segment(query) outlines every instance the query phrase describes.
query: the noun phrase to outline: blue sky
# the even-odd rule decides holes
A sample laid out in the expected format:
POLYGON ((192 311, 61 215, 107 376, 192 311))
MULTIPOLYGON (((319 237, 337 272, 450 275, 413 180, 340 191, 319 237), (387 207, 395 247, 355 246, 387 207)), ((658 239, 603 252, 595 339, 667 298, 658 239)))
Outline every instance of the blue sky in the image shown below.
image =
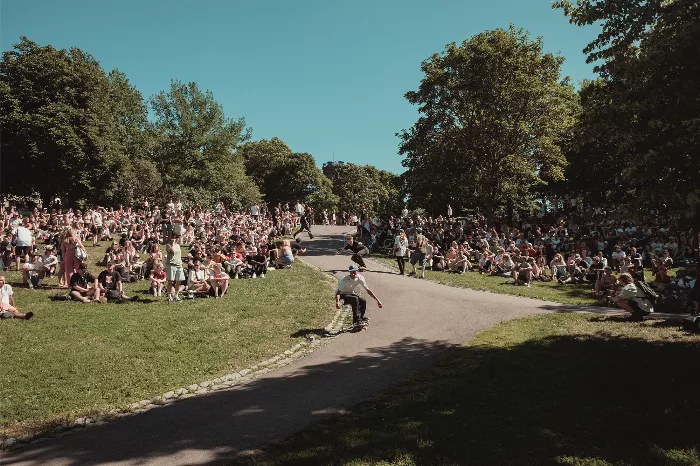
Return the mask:
POLYGON ((332 159, 376 166, 399 174, 402 170, 396 133, 413 125, 419 114, 403 97, 406 91, 417 89, 421 79, 420 63, 452 42, 460 42, 482 31, 515 24, 544 39, 545 50, 565 56, 564 72, 576 83, 593 76, 591 65, 586 65, 582 49, 599 33, 596 27, 580 28, 569 24, 561 10, 551 11, 551 0, 436 1, 384 0, 343 2, 324 0, 191 1, 173 0, 0 0, 0 47, 8 51, 22 34, 42 45, 50 44, 57 48, 78 47, 94 55, 106 71, 119 67, 146 98, 169 87, 170 79, 197 82, 202 89, 210 89, 229 117, 244 117, 256 140, 280 137, 295 151, 312 153, 319 165, 332 159))

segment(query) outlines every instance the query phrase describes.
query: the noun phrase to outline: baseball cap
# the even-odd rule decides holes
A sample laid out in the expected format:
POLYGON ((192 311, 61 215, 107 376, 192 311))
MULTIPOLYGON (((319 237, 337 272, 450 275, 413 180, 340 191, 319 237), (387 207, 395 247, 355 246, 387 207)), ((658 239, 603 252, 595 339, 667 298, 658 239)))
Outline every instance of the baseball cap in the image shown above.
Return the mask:
POLYGON ((360 268, 356 265, 350 265, 348 269, 348 271, 358 271, 359 269, 360 268))

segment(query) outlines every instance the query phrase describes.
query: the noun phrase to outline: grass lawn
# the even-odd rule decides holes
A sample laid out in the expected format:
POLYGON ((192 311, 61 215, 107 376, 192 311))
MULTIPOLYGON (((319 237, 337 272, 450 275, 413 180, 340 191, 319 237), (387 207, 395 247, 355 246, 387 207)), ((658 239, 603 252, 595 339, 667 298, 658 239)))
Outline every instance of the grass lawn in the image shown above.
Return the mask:
MULTIPOLYGON (((560 285, 557 281, 545 282, 533 281, 532 287, 514 286, 508 278, 498 276, 482 275, 475 271, 468 271, 462 275, 450 272, 426 270, 425 279, 446 285, 488 291, 503 294, 515 295, 566 304, 581 305, 606 306, 605 301, 591 293, 592 285, 588 283, 577 285, 560 285)), ((398 271, 395 257, 385 256, 374 254, 370 259, 389 266, 398 271)), ((653 280, 652 272, 646 271, 647 280, 653 280)), ((413 269, 407 261, 406 274, 413 269)))
MULTIPOLYGON (((134 402, 242 369, 287 350, 302 338, 300 330, 325 327, 334 314, 332 295, 335 285, 331 278, 297 261, 292 269, 271 271, 264 279, 232 280, 227 297, 218 300, 210 298, 169 304, 166 297, 156 298, 146 292, 150 282, 144 281, 126 285, 126 293, 143 301, 117 304, 82 303, 50 300, 53 295, 66 292, 56 288, 32 291, 21 286, 21 273, 5 272, 6 279, 14 288, 16 302, 22 312, 34 311, 35 317, 28 321, 13 319, 0 322, 0 345, 4 353, 0 385, 0 435, 21 435, 50 424, 134 402)), ((88 246, 90 269, 96 275, 102 268, 93 264, 104 249, 88 246)), ((57 285, 57 279, 46 280, 49 285, 57 285)))
POLYGON ((506 322, 480 334, 477 338, 451 353, 441 364, 352 409, 351 413, 314 427, 241 462, 248 464, 265 465, 283 464, 394 465, 616 465, 700 465, 700 401, 695 390, 697 386, 697 362, 700 358, 700 336, 686 334, 660 321, 631 323, 619 318, 584 315, 554 314, 506 322))

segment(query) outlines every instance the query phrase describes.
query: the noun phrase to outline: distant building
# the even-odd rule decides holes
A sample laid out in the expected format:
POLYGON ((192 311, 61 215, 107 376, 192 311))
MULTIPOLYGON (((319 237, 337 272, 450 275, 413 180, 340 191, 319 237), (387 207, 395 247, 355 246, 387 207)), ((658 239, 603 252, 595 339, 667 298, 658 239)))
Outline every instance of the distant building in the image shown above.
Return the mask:
POLYGON ((345 162, 341 161, 330 161, 322 164, 322 171, 325 176, 331 180, 333 180, 335 175, 336 168, 341 166, 345 166, 345 162))

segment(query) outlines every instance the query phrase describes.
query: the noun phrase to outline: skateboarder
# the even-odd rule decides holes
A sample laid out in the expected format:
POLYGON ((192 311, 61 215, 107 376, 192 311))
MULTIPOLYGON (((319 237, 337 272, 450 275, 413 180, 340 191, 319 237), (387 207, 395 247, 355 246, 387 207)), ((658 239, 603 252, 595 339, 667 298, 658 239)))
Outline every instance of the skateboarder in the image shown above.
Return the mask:
POLYGON ((296 240, 297 235, 303 232, 303 231, 307 231, 310 239, 314 237, 310 230, 310 226, 311 222, 310 213, 301 214, 300 219, 300 226, 298 230, 294 234, 293 232, 293 236, 296 240))
POLYGON ((353 314, 353 324, 356 329, 361 329, 367 326, 369 319, 365 317, 366 306, 367 304, 365 299, 357 295, 357 287, 362 286, 370 296, 376 300, 379 308, 382 308, 382 304, 378 297, 369 289, 363 276, 358 273, 359 267, 353 264, 349 268, 349 274, 344 277, 339 281, 335 296, 336 298, 336 308, 341 309, 340 299, 344 300, 345 304, 349 304, 352 308, 353 314))
POLYGON ((369 253, 368 249, 363 243, 354 240, 353 236, 348 236, 346 246, 338 250, 335 254, 339 254, 346 250, 350 250, 354 254, 351 256, 351 260, 359 265, 361 271, 367 270, 366 265, 362 256, 363 256, 369 253))

